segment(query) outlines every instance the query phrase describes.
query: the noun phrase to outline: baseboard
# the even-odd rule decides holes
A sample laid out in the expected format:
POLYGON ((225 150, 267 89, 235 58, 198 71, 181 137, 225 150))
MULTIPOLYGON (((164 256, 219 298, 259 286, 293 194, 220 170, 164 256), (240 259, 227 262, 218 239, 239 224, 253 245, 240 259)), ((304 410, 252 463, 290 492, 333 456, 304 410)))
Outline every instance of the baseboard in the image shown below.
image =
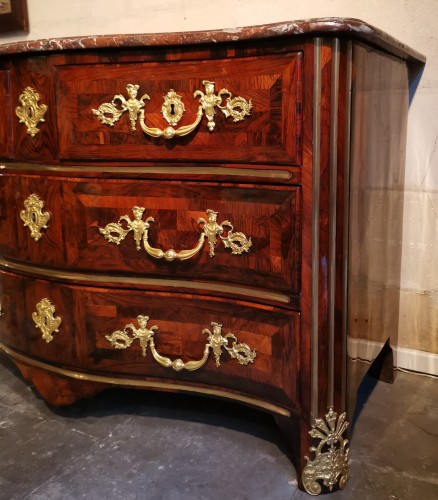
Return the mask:
POLYGON ((404 369, 428 374, 438 376, 438 355, 436 354, 400 347, 396 347, 395 350, 397 367, 404 369))
MULTIPOLYGON (((397 368, 438 376, 438 355, 418 350, 401 347, 392 347, 394 355, 394 361, 397 368)), ((375 359, 383 347, 384 343, 371 341, 363 339, 359 339, 349 338, 347 342, 347 351, 350 358, 371 361, 375 359)))

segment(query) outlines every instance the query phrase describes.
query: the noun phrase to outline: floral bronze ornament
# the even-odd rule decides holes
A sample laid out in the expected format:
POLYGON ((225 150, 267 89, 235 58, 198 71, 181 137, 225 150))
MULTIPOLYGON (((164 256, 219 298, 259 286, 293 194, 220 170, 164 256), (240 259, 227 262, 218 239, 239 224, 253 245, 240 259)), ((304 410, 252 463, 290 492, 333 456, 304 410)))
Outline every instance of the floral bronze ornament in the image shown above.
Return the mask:
POLYGON ((15 112, 19 119, 19 123, 24 123, 27 128, 27 133, 33 137, 40 131, 37 126, 40 122, 44 122, 44 115, 48 108, 46 104, 39 104, 40 96, 35 90, 30 87, 26 87, 23 92, 19 97, 21 105, 16 107, 15 112))
POLYGON ((315 458, 311 460, 306 456, 307 463, 303 470, 302 477, 303 486, 308 493, 315 496, 320 494, 321 490, 321 486, 317 481, 322 480, 324 485, 332 491, 333 487, 338 483, 340 489, 344 488, 350 476, 350 468, 348 458, 349 451, 347 447, 348 441, 342 437, 348 426, 345 411, 337 419, 337 413, 333 411, 333 408, 329 408, 328 412, 325 416, 325 421, 320 418, 315 419, 312 429, 309 432, 312 438, 319 439, 320 441, 317 447, 311 447, 310 451, 315 453, 315 458))
POLYGON ((42 339, 48 343, 52 341, 54 332, 59 332, 59 328, 61 324, 62 320, 59 316, 54 317, 55 311, 55 307, 48 298, 43 298, 36 306, 37 311, 32 313, 32 318, 35 323, 35 326, 41 330, 42 334, 42 339))
POLYGON ((42 211, 45 203, 35 194, 31 194, 24 202, 25 209, 20 211, 20 217, 22 220, 25 227, 28 227, 31 233, 31 237, 37 242, 43 235, 41 232, 42 229, 47 229, 47 225, 50 218, 50 213, 42 211))
POLYGON ((145 134, 155 138, 162 137, 166 139, 171 139, 177 136, 185 136, 194 131, 199 124, 205 112, 208 121, 207 125, 210 132, 214 132, 215 126, 214 117, 216 113, 216 108, 220 109, 227 118, 232 117, 234 122, 240 121, 250 114, 252 107, 252 101, 239 96, 233 97, 231 92, 226 89, 222 89, 215 93, 215 81, 203 80, 205 93, 197 89, 192 96, 200 98, 195 120, 191 124, 175 128, 185 111, 181 96, 172 89, 163 98, 162 115, 170 125, 163 129, 147 126, 145 122, 144 101, 151 98, 145 93, 138 101, 137 96, 139 84, 127 84, 129 98, 125 99, 123 95, 115 95, 111 102, 101 104, 98 109, 92 109, 92 111, 104 125, 114 126, 124 112, 128 111, 132 130, 136 130, 136 123, 138 118, 141 127, 145 134), (223 96, 228 96, 224 105, 223 96), (121 105, 117 108, 117 100, 121 105))
POLYGON ((131 129, 135 132, 137 119, 140 112, 145 105, 144 100, 146 99, 150 99, 148 95, 144 94, 138 101, 137 97, 139 85, 128 84, 126 88, 129 96, 127 100, 122 94, 115 95, 111 102, 112 103, 104 103, 100 105, 98 109, 92 109, 93 114, 95 114, 102 123, 110 126, 114 126, 114 123, 119 120, 121 115, 127 110, 131 124, 131 129), (116 106, 116 101, 120 102, 121 109, 116 106))
POLYGON ((215 127, 215 123, 213 120, 215 113, 215 107, 218 107, 226 117, 232 116, 234 123, 243 120, 245 116, 249 116, 252 108, 252 104, 251 100, 247 101, 240 96, 233 98, 231 93, 226 89, 221 89, 216 96, 215 92, 215 83, 204 79, 203 84, 205 88, 205 95, 202 91, 198 90, 194 92, 194 97, 200 96, 200 102, 208 120, 208 127, 211 133, 215 127), (222 105, 222 95, 228 95, 225 106, 222 105))
POLYGON ((232 223, 226 220, 218 224, 217 219, 218 213, 209 209, 207 210, 208 220, 200 217, 196 223, 204 225, 197 244, 193 249, 177 251, 170 249, 166 251, 150 246, 148 231, 150 227, 150 222, 154 222, 154 218, 150 216, 143 220, 144 207, 135 206, 132 210, 135 218, 132 221, 128 215, 121 216, 118 221, 107 224, 104 228, 99 228, 100 232, 107 241, 119 245, 132 230, 137 250, 141 250, 141 242, 148 254, 157 259, 163 258, 168 261, 179 260, 186 260, 194 256, 203 248, 205 239, 207 239, 209 246, 209 254, 212 258, 215 254, 215 247, 217 243, 217 237, 219 236, 225 247, 231 249, 231 253, 235 255, 247 252, 252 245, 251 238, 247 238, 246 235, 240 232, 235 232, 232 223), (223 235, 225 226, 229 228, 225 237, 223 235))
POLYGON ((164 101, 162 108, 162 112, 163 116, 169 124, 174 126, 178 124, 185 110, 184 104, 182 102, 182 97, 176 93, 173 89, 170 89, 168 93, 163 97, 164 101))
POLYGON ((123 330, 118 330, 105 337, 115 349, 126 349, 130 347, 135 340, 139 340, 143 357, 147 355, 147 347, 149 345, 153 358, 162 366, 168 368, 172 368, 176 371, 186 370, 193 371, 202 367, 207 362, 211 349, 215 358, 216 367, 220 368, 220 360, 222 352, 222 347, 226 350, 232 359, 236 359, 242 365, 247 365, 254 362, 257 353, 245 343, 238 343, 235 334, 229 333, 224 336, 222 334, 222 325, 214 322, 211 323, 213 332, 205 328, 201 333, 209 335, 204 350, 203 356, 200 360, 183 362, 180 358, 173 360, 158 353, 155 346, 154 335, 159 326, 155 325, 147 328, 149 317, 144 315, 138 315, 137 319, 139 327, 137 327, 132 323, 127 324, 123 330), (231 346, 229 346, 229 340, 233 340, 231 346))

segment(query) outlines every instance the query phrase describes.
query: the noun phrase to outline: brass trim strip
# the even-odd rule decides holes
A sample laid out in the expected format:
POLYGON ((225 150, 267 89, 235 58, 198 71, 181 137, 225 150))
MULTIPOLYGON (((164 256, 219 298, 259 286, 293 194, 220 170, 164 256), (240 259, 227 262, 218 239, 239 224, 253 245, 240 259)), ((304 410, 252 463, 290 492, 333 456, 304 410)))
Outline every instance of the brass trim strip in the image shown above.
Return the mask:
POLYGON ((0 349, 13 358, 35 367, 73 379, 107 384, 119 386, 124 386, 170 390, 181 390, 185 392, 214 396, 244 403, 271 412, 287 417, 291 416, 291 412, 277 405, 259 400, 251 397, 230 393, 220 390, 194 387, 187 385, 174 384, 165 382, 155 382, 136 379, 107 377, 107 376, 79 372, 61 368, 39 361, 33 359, 17 352, 1 343, 0 344, 0 349))
POLYGON ((350 208, 350 169, 351 125, 352 95, 352 73, 353 57, 352 42, 349 41, 347 47, 346 82, 346 94, 345 113, 346 119, 345 128, 345 152, 344 156, 345 160, 344 173, 344 217, 343 226, 344 230, 343 239, 343 271, 342 326, 342 357, 343 375, 341 383, 342 405, 341 411, 345 411, 346 407, 347 393, 347 345, 348 323, 348 288, 349 254, 349 230, 350 208))
POLYGON ((137 166, 139 167, 123 166, 114 167, 104 166, 80 166, 42 165, 17 163, 11 164, 0 165, 0 169, 21 170, 57 172, 74 173, 89 172, 127 174, 182 174, 205 175, 221 175, 233 177, 239 176, 259 178, 265 178, 287 180, 291 179, 293 175, 290 171, 280 170, 234 168, 216 167, 197 167, 193 166, 187 167, 164 167, 159 166, 153 167, 137 166))
POLYGON ((290 303, 292 297, 281 293, 255 289, 247 287, 194 281, 162 279, 156 278, 145 278, 134 276, 120 276, 93 274, 89 274, 67 271, 54 270, 22 263, 11 262, 3 257, 0 260, 0 266, 6 270, 26 272, 37 276, 73 282, 82 281, 108 285, 108 283, 123 283, 150 286, 161 286, 175 288, 184 288, 194 290, 201 290, 212 291, 235 294, 256 299, 270 300, 286 304, 290 303))
POLYGON ((328 287, 328 385, 327 406, 331 408, 334 404, 334 360, 335 325, 336 267, 336 235, 337 199, 337 165, 338 157, 337 152, 338 130, 339 77, 340 45, 339 39, 335 38, 332 42, 331 75, 331 92, 330 115, 330 166, 329 195, 329 264, 328 287))
POLYGON ((311 422, 319 416, 318 405, 318 317, 319 269, 319 227, 320 205, 320 155, 321 121, 321 97, 322 87, 321 74, 322 70, 321 51, 322 38, 315 38, 314 43, 314 78, 313 101, 313 155, 312 178, 312 280, 311 313, 311 385, 312 389, 311 400, 311 422))

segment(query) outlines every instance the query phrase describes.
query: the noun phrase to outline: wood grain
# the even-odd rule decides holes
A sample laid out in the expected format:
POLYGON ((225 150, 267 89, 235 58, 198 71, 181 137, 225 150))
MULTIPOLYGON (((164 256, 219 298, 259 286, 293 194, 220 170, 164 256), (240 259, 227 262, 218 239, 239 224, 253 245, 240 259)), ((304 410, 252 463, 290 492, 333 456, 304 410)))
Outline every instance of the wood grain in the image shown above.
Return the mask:
POLYGON ((301 53, 294 52, 285 55, 194 61, 101 65, 95 66, 59 67, 57 71, 58 90, 57 95, 58 128, 60 132, 60 155, 62 159, 106 159, 172 161, 204 161, 206 156, 217 162, 230 161, 242 163, 257 162, 267 162, 281 164, 299 164, 300 157, 299 116, 296 103, 302 101, 299 92, 301 69, 301 53), (127 96, 126 85, 131 83, 140 85, 138 99, 146 92, 151 99, 145 102, 145 123, 150 127, 166 128, 168 124, 163 118, 161 110, 164 95, 172 88, 182 97, 186 111, 177 127, 184 126, 194 122, 199 103, 193 96, 196 90, 204 91, 203 80, 215 81, 216 93, 221 89, 228 89, 234 97, 240 96, 252 101, 251 115, 236 123, 226 118, 217 108, 215 117, 216 127, 213 133, 208 131, 205 117, 193 133, 185 137, 169 140, 152 138, 143 133, 137 123, 137 130, 133 132, 126 112, 113 127, 101 123, 91 111, 104 102, 110 102, 117 93, 127 96))
POLYGON ((12 115, 10 93, 10 71, 0 71, 0 100, 1 104, 0 109, 0 158, 4 158, 7 159, 12 157, 12 144, 13 140, 12 127, 12 115))
POLYGON ((299 338, 299 314, 243 301, 230 301, 218 298, 159 292, 120 290, 91 287, 81 287, 22 277, 1 271, 0 292, 4 306, 4 313, 1 340, 8 347, 63 367, 94 373, 110 373, 115 377, 140 376, 202 384, 236 391, 296 410, 298 393, 300 345, 299 338), (240 343, 246 343, 257 352, 254 364, 241 365, 223 350, 220 369, 216 367, 212 354, 204 367, 194 372, 177 372, 170 368, 164 368, 153 359, 150 352, 144 358, 137 340, 128 349, 115 349, 105 337, 131 323, 138 326, 137 315, 150 316, 148 326, 158 325, 154 338, 159 353, 172 359, 180 358, 184 361, 201 359, 207 339, 202 329, 212 329, 211 322, 223 324, 223 334, 234 333, 240 343), (47 343, 31 317, 37 303, 46 296, 56 308, 55 315, 61 317, 62 322, 52 341, 47 343), (12 304, 22 304, 21 308, 14 308, 12 304))
POLYGON ((0 177, 1 190, 5 193, 3 216, 0 220, 0 230, 6 235, 0 244, 2 254, 7 257, 37 264, 78 271, 127 272, 140 276, 149 276, 206 280, 252 286, 298 295, 300 290, 300 189, 293 187, 230 184, 162 182, 112 180, 83 180, 79 178, 61 179, 57 178, 6 174, 0 177), (227 220, 233 224, 235 232, 243 232, 252 242, 249 252, 234 256, 218 239, 214 257, 210 257, 207 241, 199 254, 186 261, 167 262, 150 257, 142 247, 137 251, 132 233, 118 245, 108 242, 98 230, 126 215, 134 219, 132 211, 133 206, 145 207, 144 219, 153 216, 149 231, 149 244, 165 251, 171 248, 181 250, 195 247, 203 227, 196 224, 199 217, 207 218, 207 209, 218 211, 218 223, 227 220), (24 206, 24 200, 32 193, 38 194, 45 203, 44 210, 52 214, 47 229, 42 230, 43 236, 37 243, 31 238, 29 229, 24 227, 19 215, 24 206))
MULTIPOLYGON (((0 298, 4 313, 0 320, 0 342, 24 356, 16 361, 21 371, 51 404, 68 404, 108 386, 95 380, 79 381, 62 375, 62 369, 126 380, 153 382, 167 381, 181 388, 212 389, 280 406, 292 416, 276 418, 293 448, 293 460, 300 477, 311 443, 309 428, 313 417, 322 417, 332 400, 338 414, 346 408, 346 342, 345 263, 361 255, 360 271, 368 260, 362 193, 371 177, 387 181, 393 172, 388 166, 400 166, 404 161, 408 83, 406 61, 417 56, 376 32, 354 36, 375 41, 368 47, 353 41, 352 112, 349 107, 347 53, 353 29, 364 25, 353 23, 286 25, 235 34, 217 33, 222 43, 207 43, 204 34, 145 35, 83 40, 87 50, 78 50, 78 40, 62 41, 58 52, 48 43, 22 45, 26 55, 13 55, 19 45, 5 47, 0 58, 0 96, 7 105, 0 108, 0 158, 12 160, 0 173, 0 253, 1 257, 0 298), (147 92, 146 125, 166 127, 161 112, 163 97, 171 87, 182 96, 187 111, 179 125, 193 122, 198 103, 192 92, 203 89, 202 80, 215 80, 216 91, 224 88, 253 102, 251 116, 236 124, 217 111, 215 132, 208 132, 205 118, 193 135, 166 142, 145 136, 139 129, 132 131, 126 114, 111 128, 100 123, 90 110, 126 91, 127 83, 140 84, 139 96, 147 92), (249 252, 235 257, 219 243, 210 258, 207 245, 193 260, 168 262, 154 259, 143 250, 137 251, 131 234, 118 246, 105 240, 98 229, 131 214, 134 205, 145 207, 145 216, 155 217, 149 228, 149 244, 162 250, 194 248, 201 232, 197 222, 210 209, 218 212, 218 223, 226 219, 253 241, 249 252), (154 337, 158 351, 171 359, 200 360, 207 338, 201 332, 215 322, 257 350, 256 363, 244 367, 223 353, 219 369, 211 358, 198 372, 176 372, 156 364, 149 351, 144 358, 136 340, 128 349, 115 350, 105 336, 135 321, 140 313, 159 327, 154 337), (38 134, 32 139, 14 115, 19 95, 27 85, 36 89, 49 109, 38 134), (52 217, 39 242, 33 241, 19 216, 27 196, 38 193, 52 217), (48 296, 63 322, 51 343, 43 341, 31 318, 37 302, 48 296), (321 68, 315 68, 315 34, 321 37, 321 68), (338 89, 333 74, 335 45, 340 51, 338 89), (321 102, 314 100, 315 78, 321 76, 321 102), (401 60, 378 51, 374 43, 401 56, 401 60), (48 364, 50 371, 23 361, 24 358, 48 364), (312 35, 291 37, 301 25, 312 35), (347 150, 352 120, 352 154, 347 150), (334 43, 331 31, 346 35, 334 43), (246 289, 258 292, 250 298, 243 295, 246 289), (16 274, 5 272, 13 262, 16 274), (352 216, 346 193, 351 195, 352 216)), ((400 262, 391 253, 383 257, 394 265, 400 262)), ((391 228, 394 242, 400 240, 398 228, 391 228)), ((348 380, 352 393, 361 380, 348 380)), ((360 305, 361 315, 367 312, 366 301, 360 305)))
POLYGON ((58 132, 55 121, 56 105, 55 96, 53 90, 54 86, 53 75, 54 68, 48 62, 48 58, 42 56, 23 60, 11 69, 11 96, 13 108, 20 104, 19 97, 26 87, 32 87, 40 96, 39 104, 47 104, 47 110, 44 116, 45 121, 38 124, 39 132, 33 137, 27 133, 26 125, 20 123, 14 112, 13 118, 15 143, 15 159, 19 161, 26 161, 54 163, 58 157, 58 132))

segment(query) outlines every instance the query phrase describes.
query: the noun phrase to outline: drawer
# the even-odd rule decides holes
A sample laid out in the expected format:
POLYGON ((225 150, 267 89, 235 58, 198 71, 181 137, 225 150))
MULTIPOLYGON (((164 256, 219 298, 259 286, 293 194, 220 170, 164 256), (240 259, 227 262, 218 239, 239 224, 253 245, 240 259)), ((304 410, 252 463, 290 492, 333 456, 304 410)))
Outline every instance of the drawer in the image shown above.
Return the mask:
POLYGON ((10 134, 11 126, 10 108, 9 81, 9 71, 0 71, 0 101, 2 104, 0 107, 0 158, 11 158, 12 141, 11 132, 10 134))
POLYGON ((90 160, 139 160, 144 161, 261 163, 299 165, 301 161, 302 52, 291 52, 286 54, 252 57, 167 62, 121 63, 57 67, 56 82, 57 119, 59 135, 59 154, 61 159, 90 160), (182 130, 186 127, 190 128, 196 121, 199 107, 206 102, 200 123, 188 135, 167 139, 142 131, 140 108, 144 113, 144 124, 148 129, 165 130, 182 130), (241 99, 252 106, 250 111, 241 99), (227 102, 233 107, 226 109, 227 102), (250 114, 241 114, 244 109, 250 114), (129 99, 135 103, 130 107, 129 99), (185 110, 180 117, 179 110, 185 110), (95 113, 100 114, 103 123, 95 113))
POLYGON ((111 374, 118 377, 142 377, 195 384, 235 391, 289 407, 296 404, 298 380, 299 336, 299 314, 242 301, 238 302, 191 295, 81 287, 25 278, 2 272, 0 294, 4 313, 1 317, 1 342, 12 348, 61 366, 89 372, 111 374), (48 299, 55 310, 48 311, 45 323, 49 325, 54 317, 56 330, 51 333, 52 339, 44 340, 40 329, 36 327, 34 317, 45 306, 40 304, 43 299, 48 299))
MULTIPOLYGON (((108 273, 127 273, 137 276, 162 277, 228 283, 279 291, 288 295, 299 293, 300 231, 300 188, 292 186, 270 186, 119 180, 89 180, 43 176, 20 176, 5 174, 0 177, 1 191, 6 194, 0 201, 0 230, 3 236, 0 246, 2 256, 35 264, 79 271, 92 271, 108 273), (37 195, 43 205, 39 210, 39 214, 50 213, 50 218, 35 239, 21 216, 31 195, 37 195), (132 229, 137 224, 144 224, 137 232, 132 229), (173 258, 171 250, 181 252, 173 258), (135 207, 145 208, 142 215, 135 207), (211 220, 216 217, 216 226, 211 220), (147 224, 147 245, 145 238, 147 224)), ((28 216, 38 218, 31 210, 28 216)))
POLYGON ((71 293, 67 288, 51 286, 47 281, 29 279, 6 272, 0 271, 0 302, 2 309, 2 313, 0 317, 0 342, 18 351, 49 362, 54 362, 74 366, 80 358, 81 348, 80 330, 74 328, 75 310, 71 302, 71 293), (48 315, 46 321, 48 325, 52 305, 55 309, 52 317, 54 321, 52 332, 43 338, 42 332, 36 325, 32 315, 40 315, 41 319, 44 323, 43 311, 47 311, 48 315), (58 333, 53 330, 59 328, 56 318, 62 316, 62 326, 71 325, 68 342, 57 338, 58 333), (50 303, 43 301, 45 299, 49 299, 50 303))

